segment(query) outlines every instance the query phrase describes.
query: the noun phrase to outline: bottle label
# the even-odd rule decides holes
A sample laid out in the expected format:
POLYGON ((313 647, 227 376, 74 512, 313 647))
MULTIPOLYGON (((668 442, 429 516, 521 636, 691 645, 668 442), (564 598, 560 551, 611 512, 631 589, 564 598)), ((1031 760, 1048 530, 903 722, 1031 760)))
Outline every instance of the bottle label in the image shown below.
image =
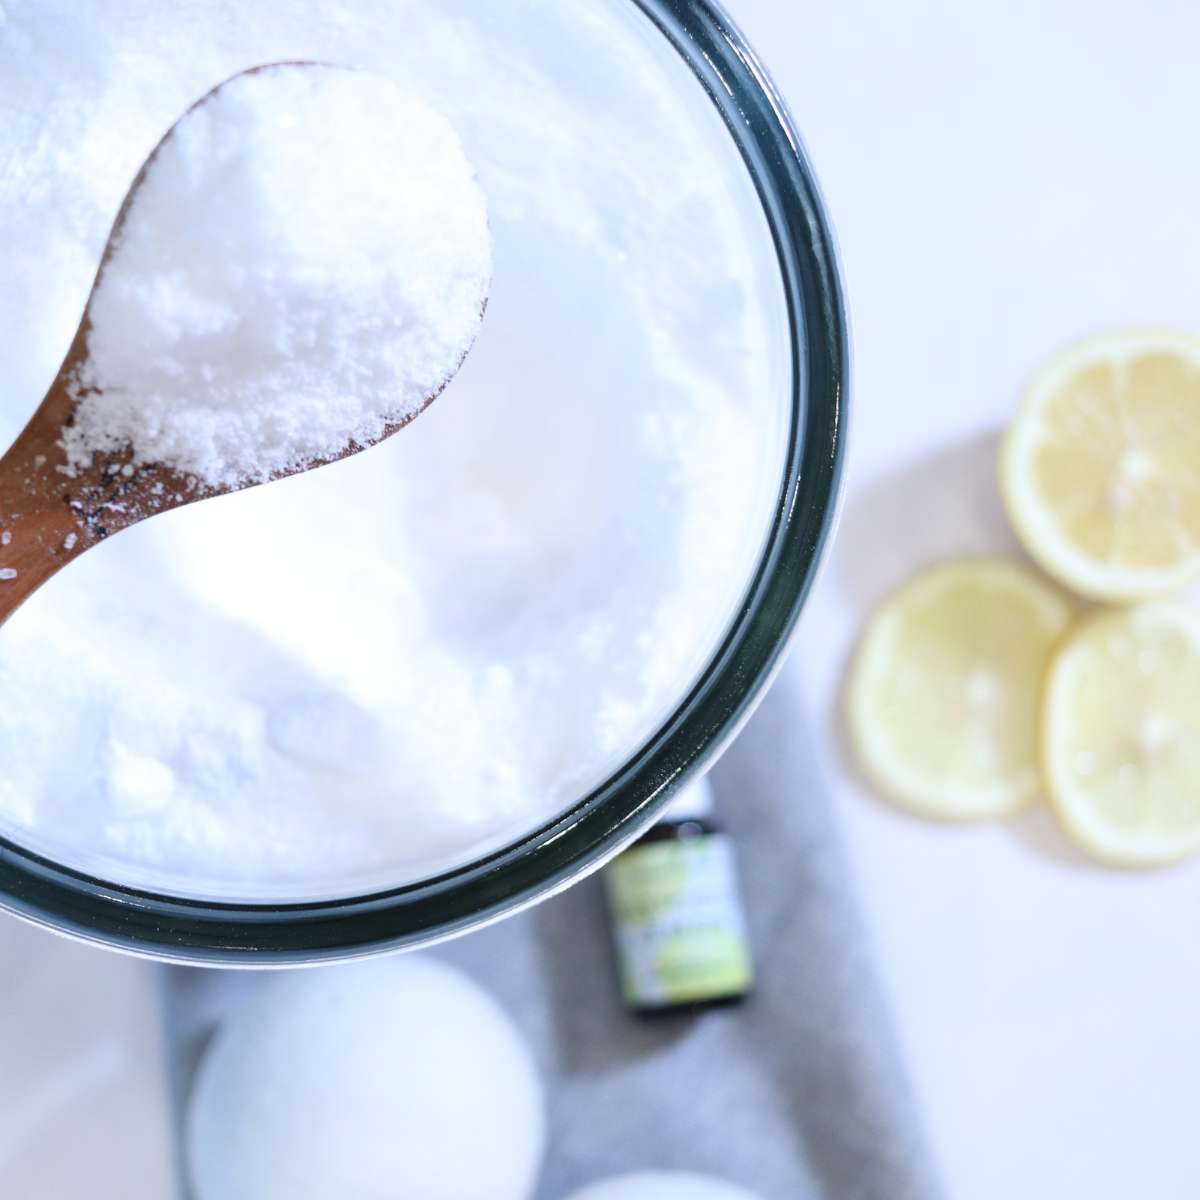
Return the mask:
POLYGON ((605 884, 613 916, 622 992, 630 1007, 658 1007, 714 1000, 744 994, 753 983, 753 968, 738 894, 732 842, 726 834, 714 833, 692 838, 636 844, 621 854, 605 871, 605 884))

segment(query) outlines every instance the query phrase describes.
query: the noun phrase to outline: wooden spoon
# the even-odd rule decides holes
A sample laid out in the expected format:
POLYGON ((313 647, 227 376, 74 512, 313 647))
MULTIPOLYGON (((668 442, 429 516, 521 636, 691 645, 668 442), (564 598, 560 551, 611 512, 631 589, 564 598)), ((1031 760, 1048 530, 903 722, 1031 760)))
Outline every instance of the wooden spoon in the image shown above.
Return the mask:
MULTIPOLYGON (((155 515, 191 503, 257 485, 262 479, 215 488, 160 463, 134 461, 132 450, 95 455, 89 468, 66 474, 67 458, 61 443, 64 428, 73 421, 78 395, 75 379, 87 359, 91 299, 132 203, 152 161, 177 127, 173 124, 144 162, 125 197, 113 225, 79 326, 57 375, 42 402, 20 435, 0 460, 0 626, 27 597, 72 560, 110 536, 155 515)), ((345 458, 387 438, 420 414, 451 380, 453 372, 411 414, 386 426, 378 438, 368 442, 351 442, 339 454, 271 475, 274 480, 345 458)), ((258 65, 225 80, 196 101, 187 112, 205 103, 234 78, 277 67, 315 67, 325 65, 311 62, 284 62, 258 65)))

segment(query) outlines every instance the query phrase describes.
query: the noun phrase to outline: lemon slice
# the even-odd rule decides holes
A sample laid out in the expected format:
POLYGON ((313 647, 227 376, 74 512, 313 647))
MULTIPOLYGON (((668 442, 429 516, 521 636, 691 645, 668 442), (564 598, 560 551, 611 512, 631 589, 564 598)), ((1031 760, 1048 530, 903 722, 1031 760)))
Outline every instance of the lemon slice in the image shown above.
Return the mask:
POLYGON ((1069 836, 1097 857, 1119 865, 1146 866, 1171 861, 1200 848, 1200 612, 1181 605, 1161 601, 1128 610, 1108 611, 1086 619, 1058 651, 1048 672, 1043 705, 1043 765, 1047 790, 1069 836))
POLYGON ((1037 794, 1037 703, 1043 675, 1055 642, 1070 622, 1071 610, 1064 597, 1025 568, 1005 560, 973 558, 934 567, 913 578, 881 606, 867 627, 852 669, 847 692, 847 716, 851 737, 865 771, 889 797, 916 814, 947 819, 969 819, 1003 815, 1022 806, 1037 794))
POLYGON ((1126 331, 1094 338, 1072 347, 1045 365, 1034 379, 1005 440, 1000 459, 1000 483, 1009 516, 1030 554, 1053 576, 1083 594, 1102 601, 1129 602, 1174 591, 1200 573, 1200 338, 1171 331, 1126 331))

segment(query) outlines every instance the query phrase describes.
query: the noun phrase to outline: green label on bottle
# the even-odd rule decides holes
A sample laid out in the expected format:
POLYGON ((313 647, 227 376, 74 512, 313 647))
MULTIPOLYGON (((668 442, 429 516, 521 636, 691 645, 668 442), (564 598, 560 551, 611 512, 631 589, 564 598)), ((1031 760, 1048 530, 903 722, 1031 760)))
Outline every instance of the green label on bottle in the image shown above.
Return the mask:
POLYGON ((634 1007, 656 1007, 708 1001, 740 995, 749 990, 753 981, 753 969, 737 891, 732 845, 728 836, 716 833, 677 841, 655 841, 636 845, 619 856, 605 872, 606 887, 614 921, 622 990, 627 1003, 634 1007))

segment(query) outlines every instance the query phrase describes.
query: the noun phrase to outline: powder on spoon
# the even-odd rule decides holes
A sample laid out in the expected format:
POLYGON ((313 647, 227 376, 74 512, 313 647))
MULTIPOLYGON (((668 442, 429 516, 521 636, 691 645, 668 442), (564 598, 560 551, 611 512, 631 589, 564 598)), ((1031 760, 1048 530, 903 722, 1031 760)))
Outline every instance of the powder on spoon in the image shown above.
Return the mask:
POLYGON ((477 334, 490 276, 490 241, 484 197, 454 129, 438 113, 391 82, 354 71, 318 65, 281 65, 233 78, 187 113, 164 140, 135 193, 91 302, 87 359, 78 376, 79 405, 63 440, 69 468, 89 466, 94 454, 132 449, 135 460, 163 463, 215 487, 265 480, 372 442, 419 410, 451 378, 477 334))

